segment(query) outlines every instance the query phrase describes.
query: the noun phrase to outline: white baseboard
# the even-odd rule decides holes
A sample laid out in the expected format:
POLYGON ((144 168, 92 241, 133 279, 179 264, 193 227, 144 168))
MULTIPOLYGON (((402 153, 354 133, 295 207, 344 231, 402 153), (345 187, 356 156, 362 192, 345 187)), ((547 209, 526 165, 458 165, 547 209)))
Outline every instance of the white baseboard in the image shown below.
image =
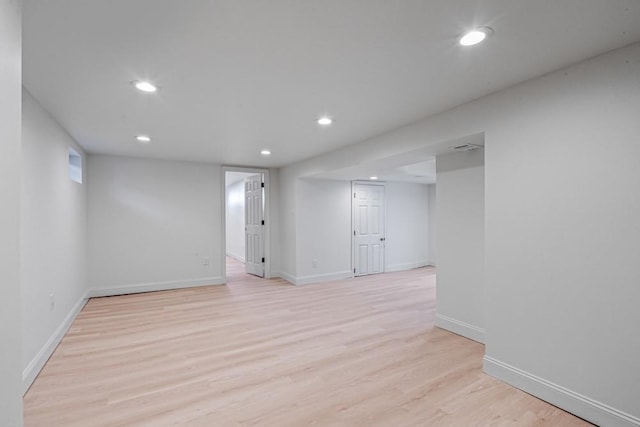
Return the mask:
POLYGON ((485 355, 483 362, 483 368, 486 373, 528 393, 563 409, 597 425, 616 427, 640 426, 640 418, 616 409, 556 384, 485 355))
POLYGON ((424 267, 430 265, 428 261, 420 261, 418 262, 388 265, 385 268, 385 272, 392 272, 403 271, 417 268, 424 267))
POLYGON ((65 318, 25 369, 23 371, 22 375, 23 387, 22 391, 24 396, 30 387, 69 329, 75 319, 85 305, 88 299, 88 290, 72 308, 65 318))
POLYGON ((85 293, 74 306, 38 353, 24 370, 22 374, 23 386, 23 396, 27 391, 59 344, 75 319, 85 305, 89 298, 137 293, 193 287, 224 284, 224 280, 220 277, 205 278, 188 280, 159 282, 142 284, 129 285, 97 289, 89 289, 85 293))
POLYGON ((285 280, 294 285, 296 284, 296 278, 292 274, 285 272, 280 272, 278 276, 285 280))
POLYGON ((226 255, 235 259, 243 263, 245 263, 245 257, 242 255, 237 254, 232 252, 227 251, 226 254, 226 255))
POLYGON ((450 317, 439 314, 436 314, 435 326, 436 326, 462 336, 484 344, 485 340, 485 329, 450 317))
POLYGON ((345 271, 330 273, 315 275, 303 276, 295 278, 295 282, 291 282, 297 285, 304 285, 308 284, 338 280, 349 278, 353 278, 354 276, 353 271, 349 270, 345 271))
POLYGON ((267 277, 265 274, 265 278, 269 279, 273 279, 282 278, 282 274, 280 272, 276 271, 271 271, 267 277))
POLYGON ((223 277, 211 277, 173 281, 153 282, 149 283, 125 285, 89 290, 89 297, 100 297, 149 292, 167 290, 179 289, 211 285, 220 285, 225 283, 223 277))

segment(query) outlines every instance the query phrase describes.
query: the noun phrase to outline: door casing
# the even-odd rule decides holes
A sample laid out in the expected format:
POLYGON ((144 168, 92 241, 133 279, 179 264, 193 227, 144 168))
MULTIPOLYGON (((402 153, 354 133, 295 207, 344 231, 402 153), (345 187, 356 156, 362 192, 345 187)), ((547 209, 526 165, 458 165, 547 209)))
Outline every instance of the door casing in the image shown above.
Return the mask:
POLYGON ((227 280, 226 267, 226 202, 225 198, 226 182, 226 172, 240 172, 258 174, 263 174, 265 187, 264 188, 264 219, 265 223, 264 232, 264 254, 265 258, 264 273, 264 278, 272 278, 272 269, 270 245, 271 247, 271 225, 270 210, 271 200, 270 198, 271 186, 269 169, 247 167, 229 166, 222 166, 221 171, 221 216, 222 220, 220 233, 221 237, 220 242, 220 259, 219 259, 221 275, 225 284, 227 280))
MULTIPOLYGON (((354 276, 356 276, 356 232, 355 209, 355 197, 357 185, 379 186, 384 188, 385 192, 385 196, 383 206, 383 225, 385 232, 385 239, 386 239, 387 221, 386 186, 386 182, 358 181, 352 181, 351 192, 351 217, 352 226, 351 229, 352 254, 351 267, 354 276)), ((381 273, 386 271, 387 256, 386 255, 386 240, 383 242, 383 246, 385 253, 381 273)))

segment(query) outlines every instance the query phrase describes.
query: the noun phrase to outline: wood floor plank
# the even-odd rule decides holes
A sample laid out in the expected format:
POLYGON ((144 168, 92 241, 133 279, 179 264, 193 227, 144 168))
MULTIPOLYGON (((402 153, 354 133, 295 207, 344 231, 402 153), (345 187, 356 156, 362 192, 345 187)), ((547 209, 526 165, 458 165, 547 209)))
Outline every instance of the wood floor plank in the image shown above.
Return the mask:
POLYGON ((435 269, 427 268, 298 287, 281 280, 265 280, 243 274, 242 263, 228 259, 229 285, 91 299, 24 398, 25 426, 249 426, 469 426, 473 425, 582 426, 590 424, 484 374, 481 369, 484 346, 435 327, 435 269))

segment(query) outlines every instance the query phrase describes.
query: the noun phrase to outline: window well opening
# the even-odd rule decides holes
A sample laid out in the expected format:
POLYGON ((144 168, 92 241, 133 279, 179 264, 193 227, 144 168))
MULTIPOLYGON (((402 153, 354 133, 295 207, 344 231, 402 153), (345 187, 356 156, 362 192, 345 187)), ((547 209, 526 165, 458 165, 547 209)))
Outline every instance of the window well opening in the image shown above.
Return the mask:
POLYGON ((74 149, 70 147, 68 154, 68 169, 69 177, 71 180, 81 184, 82 182, 82 158, 80 154, 74 149))

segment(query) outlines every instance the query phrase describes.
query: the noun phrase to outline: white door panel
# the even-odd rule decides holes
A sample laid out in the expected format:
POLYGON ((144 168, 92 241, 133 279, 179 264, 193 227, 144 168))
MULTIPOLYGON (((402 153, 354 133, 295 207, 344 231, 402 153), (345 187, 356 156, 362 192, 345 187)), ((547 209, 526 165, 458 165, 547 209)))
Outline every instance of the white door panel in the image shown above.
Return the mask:
POLYGON ((264 249, 263 198, 262 175, 255 175, 245 179, 245 267, 247 273, 259 276, 264 278, 264 249))
POLYGON ((358 276, 384 272, 385 256, 385 225, 384 186, 380 185, 355 183, 353 187, 354 191, 353 206, 353 222, 354 274, 358 276))

